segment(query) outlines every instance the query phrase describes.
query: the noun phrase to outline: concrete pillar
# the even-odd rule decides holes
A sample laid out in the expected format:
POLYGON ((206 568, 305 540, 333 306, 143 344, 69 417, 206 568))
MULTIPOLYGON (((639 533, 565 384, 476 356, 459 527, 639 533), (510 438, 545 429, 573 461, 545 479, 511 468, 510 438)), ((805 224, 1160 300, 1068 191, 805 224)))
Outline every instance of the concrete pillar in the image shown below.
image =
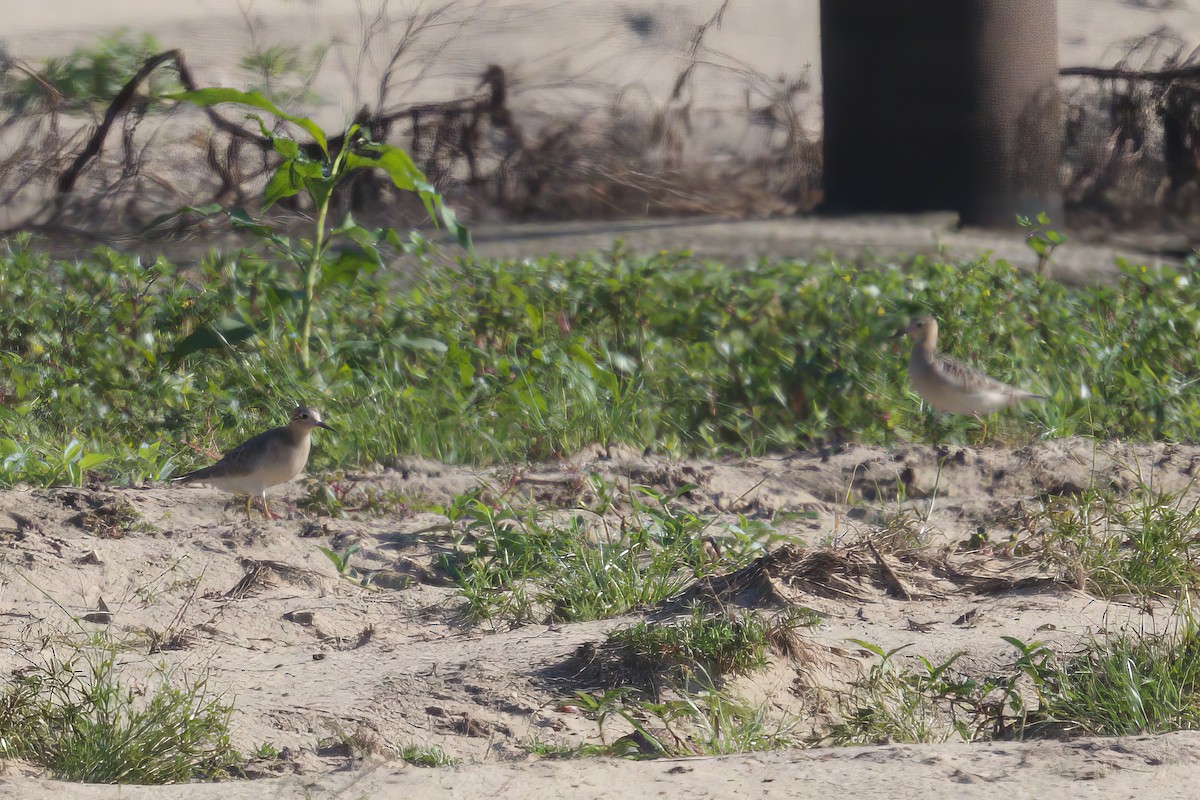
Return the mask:
POLYGON ((879 211, 906 212, 948 209, 958 211, 964 224, 1010 227, 1016 213, 1035 214, 1042 210, 1061 220, 1062 200, 1059 176, 1061 121, 1059 112, 1056 7, 1052 0, 821 0, 822 68, 824 87, 824 209, 836 213, 879 211))

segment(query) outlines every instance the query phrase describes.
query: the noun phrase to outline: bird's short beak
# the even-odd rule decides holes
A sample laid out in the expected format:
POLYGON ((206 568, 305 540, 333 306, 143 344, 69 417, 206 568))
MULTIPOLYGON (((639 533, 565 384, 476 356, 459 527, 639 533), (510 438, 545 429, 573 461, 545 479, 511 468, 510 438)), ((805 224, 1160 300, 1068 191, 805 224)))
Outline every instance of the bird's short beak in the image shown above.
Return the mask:
POLYGON ((335 433, 335 429, 328 425, 323 422, 318 421, 314 424, 317 426, 335 433))

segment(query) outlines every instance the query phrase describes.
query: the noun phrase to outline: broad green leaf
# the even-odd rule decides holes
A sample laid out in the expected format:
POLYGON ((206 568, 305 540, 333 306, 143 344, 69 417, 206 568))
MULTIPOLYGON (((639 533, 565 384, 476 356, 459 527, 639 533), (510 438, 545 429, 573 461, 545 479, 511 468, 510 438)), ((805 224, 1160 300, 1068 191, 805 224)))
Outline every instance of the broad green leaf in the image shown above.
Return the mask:
POLYGON ((315 206, 319 208, 325 205, 336 183, 336 179, 320 176, 305 176, 304 185, 306 189, 312 198, 315 206))
POLYGON ((882 647, 873 643, 868 642, 864 640, 850 637, 849 641, 858 646, 882 658, 888 658, 888 652, 882 647))
POLYGON ((91 452, 83 455, 79 462, 79 468, 85 471, 93 468, 111 459, 113 457, 109 454, 91 452))
POLYGON ((298 180, 292 163, 286 161, 278 167, 265 188, 262 204, 263 212, 274 205, 277 201, 297 194, 303 186, 298 180))
POLYGON ((66 446, 63 451, 62 459, 63 463, 73 462, 81 456, 83 452, 83 444, 77 439, 72 439, 66 446))
POLYGON ((394 146, 373 144, 366 150, 367 155, 352 153, 346 157, 346 170, 378 167, 387 173, 397 188, 417 192, 435 225, 443 225, 464 249, 470 250, 472 246, 468 228, 460 223, 454 210, 445 205, 441 196, 403 149, 394 146))
POLYGON ((263 119, 257 115, 251 115, 247 117, 257 122, 262 136, 270 141, 274 149, 287 160, 299 160, 303 159, 298 142, 287 137, 278 135, 268 127, 263 119))
MULTIPOLYGON (((373 249, 384 239, 388 233, 381 229, 371 230, 358 225, 351 215, 348 211, 341 223, 330 231, 330 237, 345 235, 365 249, 373 249)), ((391 236, 395 236, 393 231, 391 236)))
POLYGON ((278 136, 272 136, 271 139, 274 149, 288 161, 301 160, 301 154, 299 144, 293 140, 278 136))
POLYGON ((311 181, 326 182, 323 172, 323 164, 309 160, 289 160, 283 162, 276 171, 264 192, 263 207, 264 211, 280 199, 294 195, 302 189, 310 192, 315 202, 325 199, 324 191, 320 196, 312 193, 311 181))
POLYGON ((455 238, 459 245, 470 252, 473 248, 469 229, 460 223, 454 210, 449 206, 441 202, 440 206, 443 222, 446 228, 455 238))
POLYGON ((270 237, 275 235, 275 230, 268 225, 253 219, 244 209, 238 208, 233 208, 228 211, 228 215, 234 226, 248 231, 256 235, 264 237, 270 237))
POLYGON ((322 266, 321 284, 325 286, 334 284, 351 285, 360 273, 371 274, 380 266, 378 255, 370 251, 360 250, 346 250, 337 254, 335 258, 325 262, 322 266))
POLYGON ((416 190, 425 206, 426 210, 428 214, 435 224, 438 224, 438 215, 437 211, 442 207, 442 199, 434 186, 422 178, 418 180, 414 181, 416 190))
POLYGON ((213 87, 190 91, 161 95, 165 99, 189 102, 204 107, 217 105, 223 103, 234 103, 260 109, 293 123, 307 131, 328 159, 328 144, 326 135, 315 122, 307 118, 289 114, 283 111, 258 91, 245 92, 226 87, 213 87))
POLYGON ((348 153, 346 160, 346 170, 365 168, 380 168, 386 172, 397 188, 410 191, 418 191, 418 183, 428 185, 425 176, 403 149, 388 145, 372 145, 368 148, 364 148, 365 155, 360 153, 348 153))

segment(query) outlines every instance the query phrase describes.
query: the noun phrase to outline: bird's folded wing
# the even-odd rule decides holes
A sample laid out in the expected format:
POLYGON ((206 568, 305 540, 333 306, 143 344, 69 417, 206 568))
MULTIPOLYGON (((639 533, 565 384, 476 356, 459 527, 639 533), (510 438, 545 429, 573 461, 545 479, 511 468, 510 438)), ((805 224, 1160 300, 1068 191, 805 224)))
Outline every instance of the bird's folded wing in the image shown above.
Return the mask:
POLYGON ((988 390, 1009 390, 1013 388, 1006 384, 992 378, 981 371, 951 358, 939 355, 934 364, 934 369, 944 378, 964 391, 973 392, 988 390))
POLYGON ((267 447, 269 435, 275 431, 269 431, 251 438, 224 454, 221 460, 210 466, 176 477, 172 481, 185 482, 198 481, 213 477, 241 477, 253 473, 257 458, 267 447))

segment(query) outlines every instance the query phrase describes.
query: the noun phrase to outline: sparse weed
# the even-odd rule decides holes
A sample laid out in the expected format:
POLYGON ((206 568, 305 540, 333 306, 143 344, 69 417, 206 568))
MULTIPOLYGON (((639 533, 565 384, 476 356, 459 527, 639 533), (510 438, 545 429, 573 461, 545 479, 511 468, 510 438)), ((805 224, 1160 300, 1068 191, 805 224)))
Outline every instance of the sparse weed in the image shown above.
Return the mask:
POLYGON ((117 647, 99 635, 65 660, 52 660, 18 676, 0 696, 0 754, 7 758, 20 758, 48 768, 58 779, 94 783, 159 784, 218 779, 240 761, 229 742, 230 707, 208 695, 203 682, 174 687, 164 678, 156 685, 136 688, 122 683, 116 676, 117 647))
POLYGON ((427 508, 431 505, 413 497, 391 490, 361 484, 356 480, 350 479, 336 473, 319 480, 313 479, 308 483, 306 495, 298 501, 298 507, 322 516, 343 518, 351 514, 364 514, 372 516, 390 516, 402 519, 412 508, 421 509, 427 508))
POLYGON ((1174 596, 1200 585, 1200 567, 1196 566, 1200 545, 1196 537, 1200 527, 1200 503, 1187 500, 1184 492, 1166 493, 1142 484, 1129 493, 1120 496, 1091 487, 1080 493, 1048 500, 1042 511, 1028 521, 1047 566, 1061 570, 1077 587, 1106 596, 1122 593, 1145 595, 1174 596))
POLYGON ((396 749, 398 756, 404 761, 415 766, 433 768, 454 766, 460 763, 460 759, 449 756, 442 748, 435 746, 409 744, 396 749))
POLYGON ((263 742, 252 751, 252 757, 257 759, 266 760, 273 760, 279 758, 281 753, 279 749, 269 742, 263 742))
POLYGON ((1020 227, 1028 232, 1026 242, 1029 247, 1038 257, 1038 263, 1036 273, 1040 276, 1045 276, 1054 250, 1066 241, 1065 237, 1051 226, 1051 220, 1045 212, 1041 212, 1033 219, 1023 215, 1017 215, 1017 222, 1020 227))
POLYGON ((919 743, 942 742, 955 738, 967 742, 998 735, 1008 729, 1014 708, 1021 708, 1022 698, 1016 688, 1017 669, 1002 677, 973 678, 956 671, 954 665, 962 653, 936 665, 923 657, 916 657, 917 667, 911 667, 897 657, 906 646, 887 651, 873 644, 857 640, 856 644, 879 657, 839 700, 838 721, 832 725, 829 734, 833 743, 839 745, 875 744, 885 742, 919 743))
POLYGON ((1200 633, 1195 620, 1187 619, 1175 635, 1155 636, 1127 632, 1086 642, 1082 652, 1061 657, 1042 644, 1004 637, 1018 652, 1014 663, 987 677, 972 677, 956 667, 959 655, 937 665, 919 656, 913 666, 897 657, 902 648, 886 652, 872 644, 856 642, 880 657, 840 700, 839 718, 828 731, 833 743, 842 745, 887 742, 936 742, 956 738, 966 741, 1074 734, 1115 736, 1200 728, 1200 633))
POLYGON ((1025 669, 1037 691, 1037 703, 1025 725, 1032 734, 1044 729, 1076 735, 1121 736, 1200 728, 1200 630, 1194 620, 1188 620, 1175 635, 1157 636, 1123 633, 1090 642, 1081 654, 1042 664, 1039 669, 1025 669))
POLYGON ((545 741, 538 737, 523 743, 523 747, 529 754, 548 759, 556 759, 577 758, 607 755, 607 748, 601 745, 585 744, 576 746, 545 741))
POLYGON ((337 719, 323 719, 323 724, 331 732, 330 736, 320 739, 317 744, 317 751, 333 755, 339 755, 355 760, 374 755, 391 753, 392 749, 381 742, 376 732, 360 722, 353 731, 347 730, 337 719))
POLYGON ((581 514, 558 520, 534 505, 517 505, 505 499, 487 500, 478 492, 457 499, 444 513, 463 530, 452 550, 440 558, 441 566, 453 577, 466 601, 469 620, 517 624, 539 620, 580 621, 614 616, 636 607, 650 605, 676 593, 697 577, 744 564, 764 550, 769 530, 749 525, 721 526, 731 544, 718 555, 705 548, 702 534, 713 523, 674 505, 668 497, 646 492, 657 499, 654 505, 638 503, 615 531, 589 529, 581 514))
POLYGON ((785 722, 771 723, 764 707, 755 708, 716 688, 706 674, 700 673, 693 678, 702 688, 696 691, 679 690, 672 698, 655 701, 633 699, 626 688, 594 693, 581 691, 576 693, 576 700, 587 715, 596 721, 601 745, 585 754, 645 758, 727 754, 775 749, 794 745, 785 722), (610 742, 606 739, 605 724, 614 717, 624 722, 631 731, 610 742))
POLYGON ((319 545, 318 549, 331 561, 340 577, 353 583, 363 588, 371 588, 372 574, 361 572, 350 564, 351 557, 361 549, 358 544, 350 544, 346 549, 339 553, 330 548, 319 545))

